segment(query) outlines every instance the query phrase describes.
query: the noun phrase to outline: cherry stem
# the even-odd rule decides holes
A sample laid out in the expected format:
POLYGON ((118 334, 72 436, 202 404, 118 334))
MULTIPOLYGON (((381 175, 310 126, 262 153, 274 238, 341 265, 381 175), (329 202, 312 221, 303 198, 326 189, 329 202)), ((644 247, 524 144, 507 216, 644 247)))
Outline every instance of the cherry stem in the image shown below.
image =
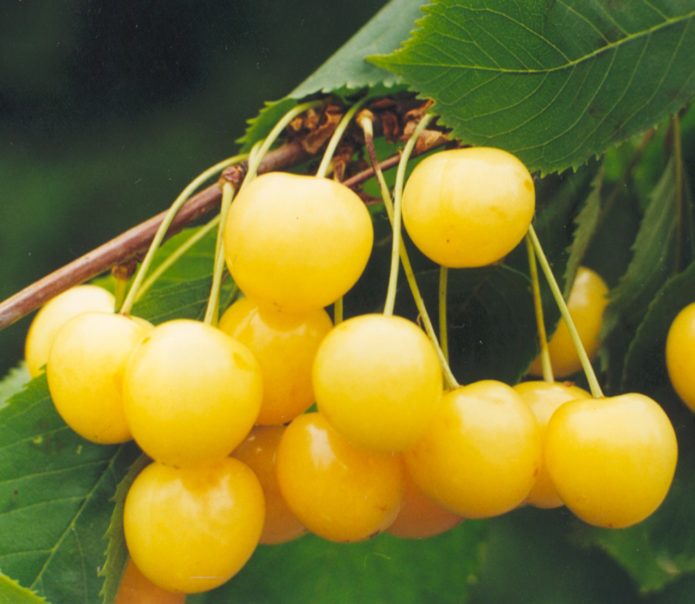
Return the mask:
POLYGON ((219 310, 219 300, 223 273, 225 264, 224 257, 224 247, 223 242, 224 226, 226 222, 226 218, 235 192, 231 183, 225 182, 222 188, 222 199, 216 244, 212 285, 204 318, 204 322, 210 325, 217 326, 219 310))
POLYGON ((567 327, 589 385, 591 393, 594 398, 603 398, 604 395, 580 337, 549 263, 532 224, 529 228, 528 235, 532 243, 534 251, 562 317, 567 327))
POLYGON ((554 383, 554 377, 548 345, 547 334, 545 326, 539 278, 538 274, 536 256, 531 238, 528 234, 525 239, 528 257, 529 270, 530 274, 537 332, 539 343, 543 380, 548 383, 554 383))
POLYGON ((154 256, 176 215, 194 192, 207 180, 223 171, 227 167, 239 163, 245 159, 247 155, 238 155, 222 161, 207 169, 191 181, 179 195, 170 207, 158 228, 141 265, 119 312, 127 316, 131 311, 139 290, 152 263, 154 256))
POLYGON ((178 247, 164 260, 151 273, 142 284, 136 296, 136 302, 142 298, 151 288, 160 277, 180 259, 194 246, 213 230, 221 220, 219 214, 206 224, 200 228, 184 242, 178 247))
MULTIPOLYGON (((421 320, 425 331, 433 344, 441 365, 447 388, 451 390, 460 386, 453 373, 439 343, 438 338, 428 312, 415 275, 405 244, 401 241, 399 251, 401 263, 421 320)), ((393 216, 394 212, 393 201, 380 164, 377 159, 373 142, 373 128, 371 119, 365 118, 359 122, 365 134, 365 143, 373 170, 379 184, 382 197, 388 218, 393 224, 393 216)))
POLYGON ((307 110, 322 105, 323 101, 312 101, 299 104, 290 110, 277 122, 268 135, 250 159, 244 183, 249 182, 256 177, 259 165, 274 143, 286 127, 299 115, 307 110))
POLYGON ((366 98, 356 102, 346 111, 336 129, 332 135, 326 147, 326 149, 316 173, 316 177, 325 178, 329 172, 334 154, 344 134, 357 111, 362 107, 366 100, 366 98))
POLYGON ((343 305, 343 296, 342 298, 337 299, 334 303, 333 313, 334 325, 337 325, 343 321, 343 314, 344 310, 343 305))
POLYGON ((439 312, 439 338, 443 354, 448 361, 449 357, 448 336, 447 304, 448 288, 448 268, 441 265, 439 273, 439 286, 438 290, 439 312))
POLYGON ((401 204, 404 185, 406 167, 418 138, 432 119, 434 115, 426 114, 421 119, 408 140, 401 155, 397 170, 394 194, 392 229, 393 234, 392 239, 391 262, 387 293, 384 308, 384 315, 393 315, 397 290, 399 267, 399 251, 402 239, 401 234, 401 204))

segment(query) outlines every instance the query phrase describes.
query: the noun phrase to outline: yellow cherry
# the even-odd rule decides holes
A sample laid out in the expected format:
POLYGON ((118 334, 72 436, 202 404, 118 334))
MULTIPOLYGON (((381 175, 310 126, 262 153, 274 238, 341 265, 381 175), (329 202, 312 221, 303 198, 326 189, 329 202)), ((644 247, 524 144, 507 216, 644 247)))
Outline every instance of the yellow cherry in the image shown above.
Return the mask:
POLYGON ((373 241, 373 229, 370 216, 363 202, 352 190, 333 180, 285 173, 269 173, 258 177, 242 190, 230 209, 224 232, 224 246, 227 265, 235 281, 246 295, 278 310, 296 312, 321 308, 330 304, 347 292, 362 274, 370 255, 373 241))
POLYGON ((219 328, 249 348, 259 362, 263 379, 263 399, 257 423, 264 425, 273 425, 286 423, 307 409, 314 401, 311 373, 314 359, 319 345, 332 326, 331 319, 323 309, 319 309, 300 314, 280 313, 267 307, 263 307, 244 297, 230 306, 220 319, 219 328))
POLYGON ((482 518, 502 514, 514 508, 524 501, 534 484, 541 462, 541 446, 540 431, 531 410, 511 387, 498 381, 484 380, 450 391, 444 396, 443 405, 423 438, 404 455, 410 475, 422 490, 440 504, 465 518, 482 518))
POLYGON ((691 410, 695 411, 695 302, 681 310, 672 323, 669 329, 666 344, 666 363, 670 380, 679 397, 691 410))
POLYGON ((193 593, 209 590, 224 583, 239 571, 250 557, 258 544, 264 521, 264 501, 261 487, 252 471, 240 461, 229 457, 215 462, 188 468, 174 468, 155 462, 146 467, 134 481, 126 497, 124 508, 124 531, 128 550, 135 564, 150 581, 169 591, 193 593))
POLYGON ((271 545, 284 543, 297 538, 305 533, 304 527, 288 507, 280 491, 276 475, 277 455, 277 448, 286 429, 281 426, 256 426, 246 439, 234 452, 233 456, 246 464, 256 475, 263 489, 266 505, 266 514, 264 527, 260 540, 261 544, 271 545))
POLYGON ((673 427, 661 407, 652 399, 637 392, 599 399, 575 400, 561 406, 553 415, 547 427, 544 453, 548 471, 560 497, 572 512, 589 524, 610 528, 624 528, 642 521, 656 510, 667 495, 675 471, 678 447, 673 427))
POLYGON ((47 379, 51 397, 59 414, 74 431, 90 441, 102 444, 112 444, 128 441, 131 436, 124 409, 122 390, 123 376, 129 356, 152 327, 146 322, 111 313, 87 312, 70 319, 56 334, 47 365, 47 379))
POLYGON ((364 540, 386 529, 394 520, 400 507, 404 489, 403 467, 399 457, 391 454, 373 453, 355 447, 336 432, 320 413, 309 413, 296 417, 286 430, 277 451, 277 478, 284 499, 302 524, 315 534, 332 541, 347 542, 364 540))
POLYGON ((442 507, 424 493, 413 481, 408 472, 405 472, 405 489, 402 506, 396 519, 386 532, 398 537, 410 539, 419 539, 432 537, 452 529, 462 521, 461 517, 442 507))
MULTIPOLYGON (((600 336, 603 313, 608 301, 608 287, 602 278, 594 271, 584 267, 579 267, 570 294, 567 305, 583 344, 590 359, 595 358, 600 346, 600 336)), ((570 335, 565 323, 561 319, 548 344, 553 370, 556 377, 568 377, 581 369, 581 365, 570 335)), ((528 371, 533 375, 542 375, 542 370, 540 358, 536 358, 528 371)))
POLYGON ((438 358, 432 343, 417 325, 401 317, 372 314, 352 318, 336 326, 323 341, 316 356, 313 373, 315 394, 318 408, 335 429, 356 445, 378 451, 401 451, 413 445, 424 433, 440 406, 442 394, 442 374, 438 358))
POLYGON ((173 320, 155 327, 133 352, 126 368, 124 379, 125 412, 134 438, 143 450, 155 460, 175 466, 187 466, 225 457, 246 437, 258 416, 262 395, 262 379, 258 363, 247 348, 221 331, 203 323, 190 320, 173 320))
POLYGON ((113 295, 100 287, 91 285, 83 285, 68 289, 47 302, 34 318, 28 331, 25 344, 25 357, 28 371, 33 378, 39 375, 47 362, 51 346, 58 330, 70 319, 82 313, 91 311, 109 313, 113 313, 115 303, 113 295))
MULTIPOLYGON (((536 381, 529 381, 516 384, 513 388, 529 406, 533 412, 540 427, 543 439, 544 439, 547 425, 554 412, 562 405, 572 400, 592 398, 590 394, 583 389, 567 383, 536 381)), ((563 502, 555 489, 544 462, 526 501, 530 504, 540 508, 553 508, 562 506, 563 502)))
POLYGON ((535 193, 533 179, 524 164, 511 154, 500 149, 487 147, 474 147, 438 152, 426 158, 414 169, 405 186, 402 203, 403 220, 406 229, 416 246, 434 262, 451 268, 478 267, 493 263, 503 258, 522 240, 530 225, 535 209, 535 193))

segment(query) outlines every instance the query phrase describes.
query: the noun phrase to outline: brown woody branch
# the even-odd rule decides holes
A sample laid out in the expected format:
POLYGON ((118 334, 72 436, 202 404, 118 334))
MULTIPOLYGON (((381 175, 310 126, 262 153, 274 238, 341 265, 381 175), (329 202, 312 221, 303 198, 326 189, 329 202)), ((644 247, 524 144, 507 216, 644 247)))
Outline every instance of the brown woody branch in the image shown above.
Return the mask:
MULTIPOLYGON (((165 211, 131 228, 113 239, 42 278, 0 303, 0 330, 14 323, 63 291, 97 276, 115 265, 123 264, 139 257, 146 250, 165 215, 165 211)), ((195 194, 177 214, 168 232, 169 236, 179 231, 185 226, 217 209, 221 199, 221 186, 217 183, 195 194)), ((261 164, 259 173, 283 169, 296 165, 307 159, 308 155, 297 140, 287 143, 268 153, 261 164)), ((373 176, 374 172, 370 167, 343 181, 347 186, 356 187, 373 176)), ((380 163, 383 171, 398 164, 399 156, 395 155, 380 163)), ((438 141, 434 144, 419 150, 420 153, 441 145, 444 141, 438 141)))

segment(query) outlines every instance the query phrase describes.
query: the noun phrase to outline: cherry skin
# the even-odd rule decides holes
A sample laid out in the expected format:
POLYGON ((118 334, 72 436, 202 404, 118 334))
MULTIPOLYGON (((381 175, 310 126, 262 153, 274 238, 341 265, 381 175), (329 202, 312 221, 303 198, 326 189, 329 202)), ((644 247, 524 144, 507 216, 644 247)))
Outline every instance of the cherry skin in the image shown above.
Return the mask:
POLYGON ((362 274, 370 255, 373 241, 373 229, 370 216, 363 202, 352 190, 333 180, 285 173, 269 173, 257 177, 242 190, 230 209, 224 232, 224 246, 227 265, 235 281, 247 296, 279 311, 298 312, 321 308, 330 304, 347 292, 362 274))
MULTIPOLYGON (((515 385, 513 388, 529 406, 533 412, 540 427, 543 439, 544 439, 547 425, 554 412, 562 405, 572 400, 592 398, 589 392, 567 383, 536 381, 528 381, 515 385)), ((536 507, 548 509, 562 506, 563 502, 556 490, 548 473, 547 469, 543 463, 532 489, 527 498, 526 502, 536 507)))
POLYGON ((49 353, 57 331, 70 319, 84 312, 99 312, 110 313, 114 312, 115 301, 113 295, 100 287, 89 285, 81 285, 67 290, 47 302, 37 314, 33 320, 28 331, 25 344, 25 357, 29 373, 33 378, 40 374, 48 360, 49 353))
POLYGON ((439 504, 465 518, 483 518, 502 514, 514 508, 524 501, 534 484, 541 462, 541 444, 540 431, 531 410, 511 387, 498 381, 484 380, 450 391, 445 395, 442 407, 423 438, 410 450, 404 454, 408 470, 416 484, 439 504))
POLYGON ((288 507, 280 491, 276 475, 277 449, 285 430, 283 426, 256 426, 246 439, 234 452, 233 456, 246 464, 256 475, 263 489, 266 505, 266 514, 264 527, 260 540, 261 544, 271 545, 283 543, 296 539, 305 533, 304 527, 288 507))
POLYGON ((262 397, 262 379, 259 364, 247 348, 221 331, 206 324, 190 320, 174 320, 162 324, 153 329, 133 352, 126 368, 123 387, 126 416, 134 438, 145 453, 155 460, 175 466, 188 466, 225 457, 247 436, 258 415, 262 397))
POLYGON ((452 268, 480 267, 500 260, 520 242, 529 228, 535 209, 535 191, 532 177, 525 166, 516 157, 501 149, 486 147, 473 147, 439 152, 426 158, 414 169, 405 186, 402 203, 403 220, 406 229, 416 246, 434 262, 452 268))
MULTIPOLYGON (((578 271, 567 302, 568 307, 583 344, 590 359, 595 358, 600 346, 600 336, 603 313, 608 301, 607 295, 609 290, 603 279, 595 271, 581 266, 578 271)), ((564 378, 573 374, 581 369, 581 364, 575 348, 565 323, 561 319, 548 344, 553 370, 556 377, 564 378)), ((542 375, 542 367, 538 356, 533 362, 529 371, 533 375, 542 375)))
POLYGON ((442 394, 442 375, 438 357, 432 344, 420 328, 402 317, 371 314, 352 318, 336 326, 321 344, 314 363, 313 380, 318 408, 334 428, 354 444, 374 451, 402 451, 412 446, 424 433, 440 406, 442 394))
POLYGON ((286 423, 307 409, 315 401, 311 377, 312 365, 320 343, 332 327, 331 319, 323 308, 300 314, 281 313, 261 306, 244 297, 231 305, 220 319, 219 328, 249 348, 259 362, 263 379, 263 399, 257 423, 263 425, 276 425, 286 423))
POLYGON ((309 413, 296 417, 286 430, 277 451, 277 477, 281 492, 290 509, 311 532, 331 541, 348 542, 364 540, 386 529, 394 520, 400 507, 404 491, 403 466, 397 455, 368 452, 353 446, 332 428, 320 413, 309 413))
POLYGON ((675 471, 678 447, 673 427, 661 407, 652 399, 636 392, 600 399, 575 400, 561 406, 553 415, 547 427, 544 453, 548 471, 557 491, 567 507, 582 520, 596 526, 610 528, 624 528, 642 521, 657 509, 667 494, 675 471))
POLYGON ((123 376, 127 362, 133 350, 153 327, 141 319, 136 320, 118 314, 98 312, 87 312, 70 319, 56 334, 47 365, 47 377, 50 394, 58 413, 73 430, 83 437, 95 443, 110 444, 125 442, 132 438, 125 414, 122 390, 123 376))
POLYGON ((115 600, 115 604, 184 604, 185 600, 185 594, 168 591, 156 585, 146 578, 130 559, 129 559, 123 574, 115 600))
POLYGON ((401 508, 396 519, 386 532, 397 537, 409 539, 419 539, 432 537, 443 533, 453 528, 462 521, 461 517, 440 506, 436 502, 426 495, 422 491, 413 481, 408 472, 405 472, 406 486, 401 508))
POLYGON ((691 410, 695 411, 695 302, 681 310, 672 323, 669 329, 666 344, 666 363, 671 383, 681 399, 691 410))
POLYGON ((189 468, 174 468, 155 462, 146 467, 134 481, 126 497, 124 508, 124 531, 128 550, 135 564, 150 581, 169 591, 188 593, 195 593, 212 589, 224 583, 242 568, 257 546, 263 526, 265 509, 262 489, 254 473, 240 461, 229 457, 212 463, 189 468))

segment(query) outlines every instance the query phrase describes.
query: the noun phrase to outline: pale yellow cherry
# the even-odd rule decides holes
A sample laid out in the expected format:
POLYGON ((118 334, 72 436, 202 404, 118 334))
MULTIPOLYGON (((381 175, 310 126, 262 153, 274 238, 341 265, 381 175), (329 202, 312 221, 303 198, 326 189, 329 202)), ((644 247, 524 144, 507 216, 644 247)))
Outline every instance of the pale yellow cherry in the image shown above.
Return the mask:
POLYGON ((539 428, 531 410, 511 387, 498 381, 484 380, 450 391, 444 396, 443 405, 422 439, 404 455, 410 476, 422 490, 440 504, 465 518, 482 518, 502 514, 516 507, 526 499, 533 485, 541 464, 541 441, 539 428))
POLYGON ((665 412, 653 399, 638 393, 629 393, 612 397, 571 401, 561 406, 553 415, 547 427, 544 454, 548 471, 557 491, 567 507, 580 518, 589 524, 609 528, 624 528, 644 520, 658 508, 668 493, 675 471, 678 453, 678 447, 674 430, 665 412))
POLYGON ((314 387, 318 408, 335 429, 354 444, 374 451, 402 451, 412 446, 425 432, 441 405, 443 382, 442 373, 436 351, 424 332, 414 323, 401 317, 370 314, 351 318, 335 327, 322 342, 315 360, 313 374, 314 387))
POLYGON ((479 267, 496 262, 504 257, 524 238, 533 217, 535 208, 535 191, 532 177, 522 162, 513 155, 501 149, 488 147, 473 147, 438 152, 426 158, 414 169, 405 186, 402 203, 404 226, 417 247, 434 262, 451 268, 479 267))
POLYGON ((230 208, 224 232, 224 246, 227 265, 235 281, 247 296, 280 311, 297 312, 325 307, 346 293, 353 286, 364 270, 372 249, 373 229, 369 213, 359 196, 347 187, 331 179, 284 173, 269 173, 257 177, 242 190, 230 208))
POLYGON ((233 456, 246 464, 256 475, 263 489, 266 505, 266 512, 264 528, 259 543, 270 545, 284 543, 297 538, 306 532, 304 527, 287 505, 280 491, 277 479, 276 467, 277 463, 277 450, 281 439, 285 431, 285 426, 256 426, 242 444, 235 449, 233 456))
POLYGON ((307 409, 314 401, 314 397, 311 376, 313 362, 320 343, 332 327, 331 318, 322 308, 299 314, 281 313, 267 307, 261 307, 249 298, 242 298, 230 306, 220 319, 219 328, 248 347, 260 363, 263 380, 263 400, 257 423, 263 425, 274 425, 286 423, 307 409))
MULTIPOLYGON (((582 342, 590 359, 594 359, 600 347, 600 335, 604 310, 608 303, 608 288, 604 280, 594 271, 585 267, 579 267, 570 294, 567 305, 582 342)), ((581 364, 565 322, 561 319, 548 344, 552 366, 555 376, 560 378, 570 376, 581 369, 581 364)), ((542 367, 538 356, 534 361, 528 371, 533 375, 542 375, 542 367)))
MULTIPOLYGON (((533 412, 539 424, 543 439, 549 421, 555 411, 562 405, 572 400, 592 398, 590 393, 581 388, 568 383, 537 381, 528 381, 517 384, 513 388, 529 406, 533 412)), ((562 506, 563 502, 556 490, 543 462, 533 487, 526 500, 530 504, 540 508, 553 508, 562 506)))
POLYGON ((259 541, 264 521, 265 507, 262 489, 255 475, 244 463, 232 458, 223 459, 189 468, 174 468, 155 462, 146 467, 133 482, 125 500, 123 519, 124 533, 128 550, 135 564, 148 579, 166 590, 187 593, 207 591, 224 583, 239 571, 251 556, 259 541))
POLYGON ((175 466, 188 466, 226 457, 247 436, 258 416, 262 395, 262 380, 259 364, 247 348, 220 330, 201 322, 181 319, 167 322, 155 327, 133 352, 125 372, 124 385, 125 411, 133 436, 142 449, 155 460, 175 466))
POLYGON ((400 457, 392 454, 374 453, 355 447, 334 430, 320 413, 310 413, 297 416, 287 428, 277 450, 277 477, 281 492, 289 507, 306 528, 325 539, 341 542, 348 542, 364 540, 384 530, 391 525, 399 510, 404 492, 403 466, 400 457))
POLYGON ((103 444, 112 444, 128 441, 131 437, 124 410, 122 383, 126 364, 132 352, 151 329, 151 325, 143 321, 111 313, 87 312, 70 319, 56 334, 47 365, 47 379, 51 397, 59 414, 74 431, 90 441, 103 444))
POLYGON ((691 410, 695 411, 695 303, 687 306, 679 312, 669 328, 666 344, 666 364, 671 383, 681 399, 691 410))
POLYGON ((28 371, 33 378, 39 375, 47 362, 51 346, 58 330, 70 319, 82 313, 91 311, 108 313, 114 311, 115 302, 112 294, 100 287, 92 285, 80 285, 67 290, 48 301, 37 314, 30 325, 25 342, 25 357, 28 371))

